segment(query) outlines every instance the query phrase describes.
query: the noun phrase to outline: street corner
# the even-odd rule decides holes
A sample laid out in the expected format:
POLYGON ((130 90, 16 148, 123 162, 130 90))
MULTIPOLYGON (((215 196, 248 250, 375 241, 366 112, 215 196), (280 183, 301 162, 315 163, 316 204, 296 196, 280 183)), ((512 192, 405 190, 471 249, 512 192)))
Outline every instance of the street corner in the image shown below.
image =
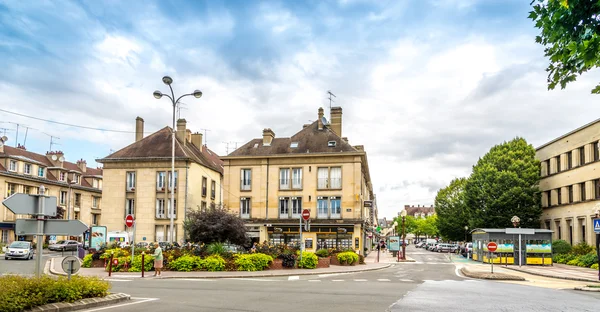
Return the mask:
POLYGON ((526 281, 526 279, 520 276, 512 275, 504 273, 494 273, 479 271, 471 270, 465 267, 460 267, 460 273, 467 277, 472 278, 489 280, 510 281, 526 281))

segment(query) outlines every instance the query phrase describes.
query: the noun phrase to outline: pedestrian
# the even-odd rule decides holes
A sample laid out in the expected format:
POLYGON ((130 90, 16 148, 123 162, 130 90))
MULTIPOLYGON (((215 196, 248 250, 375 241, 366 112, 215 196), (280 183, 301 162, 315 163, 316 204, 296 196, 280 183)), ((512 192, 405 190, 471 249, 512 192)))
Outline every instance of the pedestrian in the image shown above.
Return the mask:
POLYGON ((155 250, 153 255, 154 259, 154 265, 155 271, 154 276, 160 276, 163 265, 163 255, 162 250, 159 244, 155 242, 155 250))
POLYGON ((257 249, 257 244, 255 241, 251 249, 252 254, 253 253, 255 253, 257 249))

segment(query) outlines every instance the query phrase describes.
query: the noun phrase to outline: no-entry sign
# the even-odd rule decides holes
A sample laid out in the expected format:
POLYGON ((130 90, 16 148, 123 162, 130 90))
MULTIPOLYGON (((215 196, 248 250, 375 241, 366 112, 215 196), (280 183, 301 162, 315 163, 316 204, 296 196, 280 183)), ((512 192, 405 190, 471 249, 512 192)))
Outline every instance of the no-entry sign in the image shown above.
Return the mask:
POLYGON ((495 252, 497 249, 498 245, 494 242, 489 242, 487 245, 487 249, 491 252, 495 252))
POLYGON ((302 212, 302 218, 306 221, 308 221, 310 217, 310 210, 306 209, 305 208, 302 212))
POLYGON ((130 215, 127 215, 125 219, 125 223, 127 227, 132 227, 134 223, 134 219, 133 215, 129 214, 130 215))

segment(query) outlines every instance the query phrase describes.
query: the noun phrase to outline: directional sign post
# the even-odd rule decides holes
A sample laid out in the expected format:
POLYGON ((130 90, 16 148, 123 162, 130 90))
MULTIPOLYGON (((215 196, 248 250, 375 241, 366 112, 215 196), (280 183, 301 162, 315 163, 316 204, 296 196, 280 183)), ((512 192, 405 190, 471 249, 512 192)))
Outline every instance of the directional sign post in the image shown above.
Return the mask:
POLYGON ((131 247, 131 252, 132 262, 133 264, 134 258, 134 251, 135 227, 135 222, 134 217, 132 214, 128 214, 125 219, 125 223, 128 228, 132 228, 133 226, 133 229, 130 241, 131 247))
POLYGON ((71 278, 71 275, 77 273, 80 268, 80 263, 78 258, 74 256, 68 256, 63 259, 63 260, 61 264, 64 272, 68 273, 68 280, 72 279, 71 278))
MULTIPOLYGON (((593 219, 593 227, 596 234, 596 248, 599 260, 600 258, 600 218, 597 217, 600 217, 598 210, 597 212, 596 210, 596 219, 593 219)), ((599 265, 598 272, 598 278, 600 281, 600 267, 599 265)))
POLYGON ((56 216, 56 197, 45 196, 45 188, 42 184, 39 189, 39 195, 17 193, 10 196, 2 202, 9 210, 16 214, 23 214, 32 215, 35 219, 17 219, 15 225, 15 231, 17 235, 37 235, 36 277, 40 277, 42 273, 42 261, 43 235, 81 235, 89 227, 79 220, 49 220, 45 217, 52 216, 56 216))
POLYGON ((493 275, 493 266, 494 260, 493 253, 497 250, 498 244, 494 242, 490 242, 487 244, 487 248, 490 253, 490 258, 491 268, 491 272, 493 275))

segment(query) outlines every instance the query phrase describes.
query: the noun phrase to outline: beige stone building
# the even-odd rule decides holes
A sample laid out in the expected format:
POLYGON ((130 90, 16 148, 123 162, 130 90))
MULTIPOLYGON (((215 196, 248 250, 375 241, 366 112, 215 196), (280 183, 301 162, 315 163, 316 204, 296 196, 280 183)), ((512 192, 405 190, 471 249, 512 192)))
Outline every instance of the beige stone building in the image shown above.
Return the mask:
MULTIPOLYGON (((146 137, 143 137, 144 119, 137 117, 136 122, 136 142, 97 161, 103 163, 104 181, 103 195, 104 207, 104 217, 102 225, 107 226, 107 231, 123 231, 128 230, 125 224, 125 215, 132 214, 136 219, 136 228, 135 241, 170 241, 170 204, 171 194, 170 190, 172 143, 172 128, 166 127, 146 137)), ((181 243, 185 236, 183 225, 186 213, 190 209, 205 209, 222 203, 221 189, 222 171, 222 163, 218 156, 202 144, 202 134, 198 133, 193 134, 187 127, 186 119, 177 120, 175 159, 175 198, 174 213, 175 240, 181 243)))
POLYGON ((306 250, 313 251, 322 247, 352 247, 363 253, 365 247, 370 248, 371 231, 376 219, 376 209, 366 153, 361 145, 352 146, 342 134, 342 108, 334 107, 331 111, 331 125, 323 116, 323 109, 319 108, 317 121, 306 125, 291 137, 277 139, 272 129, 263 129, 262 138, 253 139, 227 156, 221 158, 224 162, 224 205, 247 221, 249 234, 255 241, 277 243, 299 243, 299 223, 303 209, 310 210, 310 231, 302 233, 306 250))
POLYGON ((541 178, 539 187, 542 193, 542 201, 543 213, 541 219, 543 228, 554 230, 553 239, 563 239, 572 244, 576 244, 583 240, 592 246, 595 237, 592 224, 592 219, 600 205, 600 120, 596 120, 549 142, 536 149, 536 156, 541 162, 541 178))
MULTIPOLYGON (((66 162, 63 152, 49 152, 45 155, 27 151, 23 146, 11 147, 0 143, 0 191, 5 199, 15 193, 37 194, 41 184, 45 187, 45 195, 57 197, 57 214, 65 219, 78 219, 89 226, 101 224, 102 208, 101 196, 103 182, 101 169, 88 168, 85 160, 80 160, 75 163, 66 162)), ((18 239, 14 232, 16 219, 31 217, 26 215, 15 215, 3 205, 0 209, 0 242, 10 242, 18 239)), ((27 236, 24 240, 31 240, 33 237, 27 236)), ((73 239, 82 239, 82 237, 73 237, 73 239)))
POLYGON ((433 205, 429 206, 422 205, 413 206, 415 205, 405 205, 403 209, 407 211, 407 216, 412 216, 415 218, 424 218, 432 216, 435 214, 435 209, 433 205))

